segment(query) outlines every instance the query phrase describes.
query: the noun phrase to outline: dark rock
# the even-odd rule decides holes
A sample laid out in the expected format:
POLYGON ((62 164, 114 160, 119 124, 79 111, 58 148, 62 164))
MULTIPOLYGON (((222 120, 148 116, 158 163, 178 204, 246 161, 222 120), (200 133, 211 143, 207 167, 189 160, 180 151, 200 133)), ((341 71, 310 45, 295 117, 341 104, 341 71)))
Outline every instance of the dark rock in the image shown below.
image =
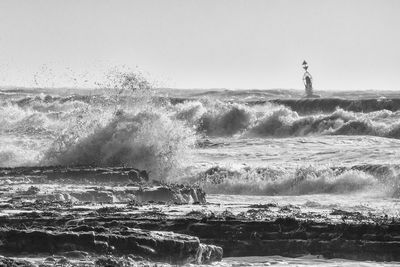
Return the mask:
POLYGON ((58 253, 74 251, 79 251, 92 252, 100 254, 112 253, 117 254, 134 254, 155 261, 159 261, 174 264, 197 263, 203 263, 222 259, 222 249, 216 246, 201 244, 197 237, 180 234, 176 234, 172 232, 154 232, 136 229, 127 229, 120 233, 96 234, 93 232, 71 232, 55 233, 48 231, 4 230, 0 230, 0 238, 3 242, 0 246, 0 251, 11 253, 58 253))
POLYGON ((197 259, 197 263, 209 264, 216 261, 220 261, 222 260, 223 250, 222 248, 217 246, 200 244, 200 248, 198 252, 197 259))
POLYGON ((137 201, 142 202, 149 202, 151 201, 156 202, 173 203, 178 204, 201 203, 206 203, 205 194, 200 188, 182 187, 175 186, 171 186, 160 186, 156 187, 142 188, 136 192, 136 197, 137 201))
POLYGON ((89 254, 87 252, 83 251, 66 251, 68 252, 63 252, 62 255, 69 258, 82 259, 86 258, 89 254))
POLYGON ((38 187, 34 186, 30 186, 24 193, 24 194, 29 195, 37 195, 40 191, 40 189, 38 187))
POLYGON ((132 183, 141 183, 148 182, 149 180, 149 176, 147 171, 141 170, 133 169, 128 172, 128 177, 132 183))
POLYGON ((0 266, 11 267, 35 267, 35 265, 27 261, 19 259, 15 259, 6 257, 0 256, 0 266))
POLYGON ((84 202, 92 202, 109 203, 113 203, 114 198, 112 193, 107 191, 89 190, 88 191, 82 192, 71 192, 70 195, 79 201, 84 202))

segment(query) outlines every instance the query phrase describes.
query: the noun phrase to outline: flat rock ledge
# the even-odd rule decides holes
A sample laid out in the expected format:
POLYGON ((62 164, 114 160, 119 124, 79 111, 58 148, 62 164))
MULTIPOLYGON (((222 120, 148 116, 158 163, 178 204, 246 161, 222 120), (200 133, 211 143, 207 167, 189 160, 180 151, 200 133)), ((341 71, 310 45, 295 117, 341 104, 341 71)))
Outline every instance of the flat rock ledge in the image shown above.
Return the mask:
POLYGON ((172 264, 183 264, 190 263, 205 264, 221 260, 223 252, 221 247, 210 245, 202 244, 197 237, 170 232, 156 231, 148 231, 144 230, 126 228, 120 232, 108 233, 97 233, 93 231, 83 232, 59 232, 36 230, 10 230, 6 229, 0 230, 0 252, 12 255, 45 253, 54 254, 72 251, 83 251, 103 255, 107 254, 120 255, 132 254, 143 258, 150 261, 162 262, 172 264))
POLYGON ((188 216, 168 217, 160 216, 104 214, 100 216, 77 219, 68 218, 44 218, 33 220, 18 218, 3 218, 0 223, 13 230, 4 229, 0 231, 0 252, 13 252, 19 255, 24 253, 33 254, 41 252, 46 253, 54 253, 78 250, 100 254, 109 253, 116 255, 134 254, 150 260, 171 263, 204 263, 221 260, 222 252, 224 257, 263 256, 280 255, 290 257, 309 255, 321 255, 327 258, 341 258, 353 260, 400 261, 400 220, 383 220, 379 222, 362 222, 351 220, 344 222, 303 220, 290 217, 283 217, 269 220, 251 221, 232 217, 196 218, 188 216), (33 229, 43 228, 49 231, 24 230, 21 226, 33 229))
POLYGON ((197 186, 163 183, 156 181, 150 180, 146 171, 133 168, 112 167, 104 168, 74 167, 49 166, 47 167, 32 167, 0 168, 0 185, 8 190, 0 190, 0 200, 6 198, 11 198, 15 200, 22 199, 31 199, 47 201, 70 201, 74 203, 82 202, 103 203, 119 203, 133 201, 141 203, 158 203, 160 202, 172 204, 206 204, 206 196, 203 190, 197 186))
MULTIPOLYGON (((33 167, 29 168, 0 168, 0 254, 11 258, 0 257, 0 266, 25 266, 27 258, 39 255, 55 260, 61 255, 73 261, 73 254, 85 255, 86 259, 107 264, 128 257, 135 263, 141 260, 174 264, 205 263, 221 260, 222 256, 229 257, 278 255, 292 257, 307 255, 321 255, 327 258, 340 258, 356 260, 389 261, 400 261, 400 217, 396 215, 391 216, 377 211, 372 212, 334 209, 315 209, 311 211, 292 205, 272 203, 240 205, 232 204, 207 203, 205 194, 200 188, 180 185, 167 185, 148 180, 146 172, 131 168, 96 168, 33 167)), ((387 168, 371 165, 353 167, 375 173, 387 172, 387 168)))
POLYGON ((183 231, 176 231, 188 234, 198 236, 202 242, 215 244, 224 248, 224 257, 283 255, 281 256, 296 257, 306 255, 321 255, 327 258, 341 258, 353 260, 392 261, 400 261, 400 223, 390 223, 378 225, 371 224, 347 223, 336 224, 301 221, 290 218, 282 218, 274 221, 254 222, 234 220, 230 221, 203 221, 193 222, 183 231))
POLYGON ((253 221, 238 219, 230 217, 210 219, 206 218, 196 219, 192 217, 170 219, 164 218, 120 218, 112 217, 112 219, 87 218, 74 227, 84 227, 88 230, 101 231, 115 227, 119 228, 128 227, 152 230, 171 231, 198 237, 202 243, 215 245, 222 248, 224 257, 267 256, 279 255, 290 257, 297 257, 307 255, 321 255, 327 258, 341 258, 353 260, 392 261, 400 261, 400 221, 383 221, 379 223, 349 221, 340 223, 334 222, 318 222, 310 220, 303 220, 290 217, 259 221, 253 221))

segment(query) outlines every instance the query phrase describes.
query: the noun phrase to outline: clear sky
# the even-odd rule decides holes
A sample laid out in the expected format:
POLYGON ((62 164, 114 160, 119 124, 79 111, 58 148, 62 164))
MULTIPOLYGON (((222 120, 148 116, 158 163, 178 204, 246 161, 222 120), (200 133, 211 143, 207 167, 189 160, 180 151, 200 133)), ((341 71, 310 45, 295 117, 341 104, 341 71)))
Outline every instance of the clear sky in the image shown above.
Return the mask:
POLYGON ((123 66, 140 69, 164 86, 186 88, 303 88, 301 63, 305 59, 309 62, 310 70, 314 77, 315 87, 321 90, 344 89, 385 89, 400 90, 400 0, 141 0, 113 0, 0 0, 0 85, 32 86, 36 83, 41 86, 89 86, 102 76, 107 67, 123 66))

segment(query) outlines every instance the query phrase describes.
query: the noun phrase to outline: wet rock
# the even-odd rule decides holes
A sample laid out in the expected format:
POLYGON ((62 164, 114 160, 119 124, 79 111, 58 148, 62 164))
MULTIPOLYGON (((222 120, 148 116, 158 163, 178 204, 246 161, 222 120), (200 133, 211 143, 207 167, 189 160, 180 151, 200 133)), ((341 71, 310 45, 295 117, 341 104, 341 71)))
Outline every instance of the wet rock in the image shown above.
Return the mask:
POLYGON ((159 187, 149 188, 144 188, 137 191, 136 194, 137 200, 140 202, 147 202, 151 201, 156 202, 164 202, 181 203, 182 199, 179 195, 179 193, 175 191, 170 188, 163 186, 159 187))
POLYGON ((205 192, 202 189, 193 187, 186 187, 181 190, 182 192, 182 196, 186 199, 187 203, 196 203, 205 204, 206 202, 205 192))
POLYGON ((206 203, 205 195, 204 191, 199 188, 172 186, 159 186, 157 187, 151 187, 143 188, 139 189, 136 193, 136 197, 137 201, 142 202, 151 202, 149 201, 158 202, 173 203, 178 204, 201 203, 206 203))
POLYGON ((120 267, 125 265, 124 262, 118 259, 111 257, 103 257, 105 256, 101 257, 95 261, 95 266, 102 267, 120 267))
MULTIPOLYGON (((43 257, 52 256, 46 260, 50 266, 69 259, 73 261, 89 255, 86 260, 92 261, 100 255, 111 255, 102 261, 106 266, 131 263, 148 260, 171 263, 207 263, 221 259, 223 247, 225 256, 261 256, 278 255, 295 257, 308 254, 351 259, 382 261, 400 261, 400 218, 336 209, 325 214, 304 212, 294 205, 262 204, 250 205, 238 214, 227 209, 202 206, 182 207, 169 204, 206 203, 204 191, 196 187, 166 184, 159 182, 145 183, 145 179, 139 170, 128 168, 92 168, 34 167, 29 168, 0 168, 0 177, 9 184, 0 190, 2 214, 0 218, 0 251, 18 257, 43 253, 43 257), (151 202, 163 202, 169 205, 147 205, 151 202), (33 181, 41 191, 29 187, 33 181), (126 183, 138 178, 130 188, 126 183), (111 203, 117 201, 115 205, 99 205, 99 203, 111 203)), ((219 173, 226 173, 223 169, 213 168, 207 172, 206 179, 225 177, 219 173)), ((370 172, 383 172, 383 168, 362 167, 370 172)), ((13 266, 19 266, 13 258, 5 260, 13 266)), ((309 207, 320 207, 313 203, 309 203, 309 207)))
POLYGON ((41 190, 37 187, 35 186, 31 186, 24 192, 23 193, 23 194, 30 195, 35 195, 39 193, 40 191, 41 190))
MULTIPOLYGON (((123 257, 118 257, 107 255, 109 256, 102 256, 95 260, 94 265, 98 267, 115 267, 136 266, 153 266, 153 264, 150 264, 149 262, 142 258, 137 256, 131 255, 130 255, 123 257), (140 262, 143 264, 138 264, 138 262, 140 262)), ((155 264, 156 267, 158 265, 156 264, 155 264)))
POLYGON ((98 168, 79 166, 74 167, 52 166, 45 166, 43 167, 27 167, 5 168, 0 168, 0 177, 20 177, 34 174, 37 177, 41 177, 45 180, 72 181, 78 182, 79 181, 114 182, 126 183, 135 178, 135 176, 142 181, 149 181, 149 174, 144 170, 140 170, 133 168, 114 167, 98 168))
POLYGON ((35 265, 25 260, 9 258, 7 257, 0 256, 0 266, 13 267, 35 267, 35 265))
POLYGON ((122 208, 114 207, 104 207, 97 209, 97 213, 102 214, 111 214, 124 211, 122 208))
POLYGON ((135 183, 139 183, 148 182, 149 180, 149 176, 147 171, 141 170, 133 169, 128 172, 128 176, 131 182, 135 183))
POLYGON ((114 201, 114 197, 112 193, 112 192, 105 191, 91 190, 87 190, 89 191, 81 192, 71 192, 70 195, 78 201, 83 202, 94 202, 109 203, 113 203, 114 201))
POLYGON ((197 257, 196 263, 210 264, 211 263, 216 261, 220 261, 222 260, 223 250, 222 248, 217 246, 200 244, 200 249, 198 254, 197 257))
POLYGON ((68 252, 64 252, 61 254, 65 257, 70 258, 81 259, 85 258, 89 255, 88 252, 82 251, 66 251, 68 252))
POLYGON ((0 230, 0 238, 2 242, 0 245, 0 251, 11 253, 61 253, 75 251, 80 251, 91 252, 104 255, 108 253, 119 254, 133 254, 154 261, 164 262, 174 264, 197 263, 203 263, 222 259, 222 249, 216 246, 201 244, 197 237, 169 232, 158 232, 127 228, 123 232, 105 233, 83 232, 64 232, 13 230, 0 230))

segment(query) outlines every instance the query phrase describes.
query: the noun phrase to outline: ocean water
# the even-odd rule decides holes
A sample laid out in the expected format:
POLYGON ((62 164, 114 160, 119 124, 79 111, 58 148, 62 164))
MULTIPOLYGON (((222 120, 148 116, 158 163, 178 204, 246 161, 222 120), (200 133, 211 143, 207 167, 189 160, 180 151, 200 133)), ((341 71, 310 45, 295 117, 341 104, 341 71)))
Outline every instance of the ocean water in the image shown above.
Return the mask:
MULTIPOLYGON (((134 92, 111 89, 14 89, 0 90, 0 167, 37 166, 44 165, 129 166, 148 170, 152 179, 166 181, 199 184, 208 194, 208 201, 212 203, 230 204, 275 202, 295 204, 306 210, 326 210, 334 208, 399 217, 400 197, 399 173, 400 167, 400 109, 399 95, 395 92, 368 91, 348 92, 320 92, 322 99, 301 99, 303 92, 295 90, 140 90, 134 92)), ((327 265, 372 266, 379 263, 319 259, 314 257, 294 259, 275 257, 226 259, 220 264, 229 266, 308 265, 327 265)))
POLYGON ((383 266, 387 267, 392 266, 398 266, 398 263, 380 263, 368 261, 363 262, 347 260, 339 259, 330 259, 328 260, 321 258, 313 256, 307 256, 296 258, 289 258, 277 256, 271 257, 248 257, 230 258, 226 258, 220 263, 216 263, 212 266, 233 266, 237 267, 254 266, 273 266, 277 267, 288 266, 296 266, 300 267, 305 266, 314 266, 337 267, 342 266, 353 267, 360 266, 364 267, 379 266, 383 266))

